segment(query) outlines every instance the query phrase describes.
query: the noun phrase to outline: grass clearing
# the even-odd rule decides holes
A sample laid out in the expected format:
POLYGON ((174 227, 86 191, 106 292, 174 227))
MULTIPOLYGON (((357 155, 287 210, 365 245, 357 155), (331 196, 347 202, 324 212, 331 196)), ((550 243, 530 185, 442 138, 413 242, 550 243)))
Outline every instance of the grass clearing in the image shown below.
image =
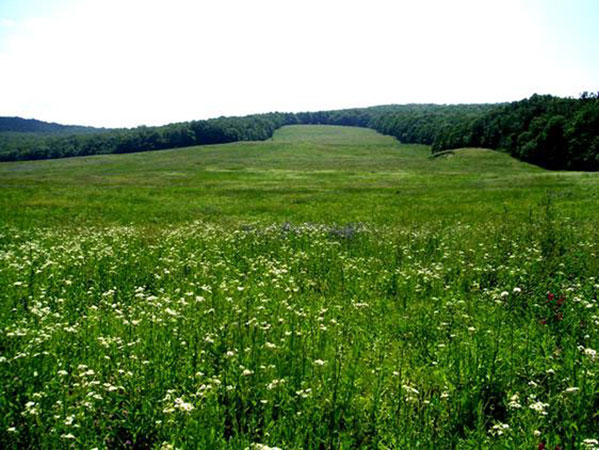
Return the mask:
POLYGON ((369 129, 293 125, 278 130, 272 140, 132 154, 0 164, 0 327, 0 447, 5 448, 260 448, 258 444, 282 448, 536 448, 543 442, 550 448, 592 448, 599 432, 595 410, 599 400, 597 367, 599 269, 597 232, 599 179, 595 174, 548 171, 516 161, 505 154, 479 149, 457 150, 452 158, 430 158, 427 146, 400 144, 369 129))

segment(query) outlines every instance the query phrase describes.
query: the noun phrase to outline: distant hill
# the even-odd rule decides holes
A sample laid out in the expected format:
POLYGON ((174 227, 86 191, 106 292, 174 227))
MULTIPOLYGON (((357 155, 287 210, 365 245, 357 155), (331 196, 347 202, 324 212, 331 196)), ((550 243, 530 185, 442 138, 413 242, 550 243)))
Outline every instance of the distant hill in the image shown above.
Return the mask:
POLYGON ((521 160, 552 169, 599 171, 599 93, 585 93, 578 99, 536 94, 527 99, 509 103, 493 104, 465 104, 447 105, 423 104, 391 105, 328 111, 259 114, 240 117, 222 117, 204 120, 176 123, 155 127, 142 126, 130 129, 105 129, 71 126, 17 118, 0 118, 0 161, 44 159, 101 154, 138 152, 201 145, 271 139, 275 130, 286 125, 335 125, 371 128, 383 134, 396 137, 400 142, 430 145, 433 153, 456 148, 488 148, 502 150, 521 160))
POLYGON ((55 123, 46 122, 34 119, 26 119, 19 117, 0 117, 0 133, 5 133, 9 132, 14 133, 29 133, 52 134, 81 134, 107 131, 109 129, 72 125, 63 125, 55 123))

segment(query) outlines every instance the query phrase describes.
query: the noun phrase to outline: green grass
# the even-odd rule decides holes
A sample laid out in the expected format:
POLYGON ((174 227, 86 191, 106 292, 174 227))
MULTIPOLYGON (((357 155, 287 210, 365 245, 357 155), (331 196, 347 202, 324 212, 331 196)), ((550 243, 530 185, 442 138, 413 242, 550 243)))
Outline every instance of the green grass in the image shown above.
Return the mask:
POLYGON ((501 213, 505 206, 524 213, 550 190, 560 190, 559 204, 571 214, 590 216, 599 192, 599 177, 587 174, 546 171, 517 161, 504 154, 485 150, 460 150, 455 157, 430 159, 428 146, 402 145, 393 139, 367 129, 323 126, 289 126, 277 131, 273 139, 266 142, 249 142, 123 155, 110 155, 47 161, 7 163, 0 164, 0 184, 3 194, 0 200, 0 220, 21 226, 61 224, 66 221, 78 224, 139 224, 203 220, 231 223, 260 221, 267 223, 287 221, 325 223, 365 222, 378 224, 419 223, 433 218, 452 222, 501 213), (579 209, 579 203, 589 204, 579 209))
POLYGON ((486 149, 465 149, 432 159, 426 146, 400 144, 369 129, 293 125, 279 130, 271 140, 133 154, 0 164, 0 448, 8 448, 364 448, 539 448, 597 448, 590 440, 599 437, 599 354, 599 283, 598 182, 596 174, 546 171, 486 149))

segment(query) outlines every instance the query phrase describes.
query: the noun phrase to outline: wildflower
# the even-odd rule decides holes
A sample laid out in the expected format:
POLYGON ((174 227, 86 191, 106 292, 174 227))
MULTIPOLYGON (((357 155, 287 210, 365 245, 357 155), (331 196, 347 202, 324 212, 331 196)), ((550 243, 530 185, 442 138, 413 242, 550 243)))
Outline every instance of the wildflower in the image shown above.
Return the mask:
POLYGON ((25 405, 25 411, 21 414, 24 415, 29 415, 34 416, 39 414, 39 410, 36 407, 36 403, 32 401, 28 401, 25 405))
POLYGON ((166 313, 174 317, 178 316, 178 312, 172 309, 167 307, 165 310, 166 313))
POLYGON ((522 291, 522 289, 518 287, 514 287, 513 289, 513 293, 516 294, 521 293, 522 291))
POLYGON ((280 448, 276 447, 271 447, 264 444, 258 443, 254 443, 249 447, 245 449, 248 450, 281 450, 280 448))
POLYGON ((508 407, 512 409, 519 409, 521 408, 521 404, 519 402, 519 396, 516 392, 510 399, 510 402, 508 403, 508 407))
POLYGON ((279 384, 282 384, 286 381, 283 379, 273 379, 272 382, 267 385, 267 389, 270 390, 272 390, 276 388, 279 384))
POLYGON ((577 387, 569 387, 564 390, 565 393, 572 393, 576 392, 581 388, 577 387))
POLYGON ((295 391, 296 395, 302 398, 307 398, 311 392, 312 391, 311 388, 308 388, 304 390, 295 391))
POLYGON ((537 402, 530 404, 529 407, 531 409, 542 415, 547 415, 546 409, 549 405, 546 403, 542 403, 544 402, 537 401, 537 402))
POLYGON ((496 436, 500 436, 506 431, 509 429, 509 425, 504 423, 498 423, 494 425, 493 425, 489 431, 492 435, 496 436))
POLYGON ((254 374, 254 371, 248 369, 244 369, 242 373, 243 376, 250 376, 254 374))
POLYGON ((500 295, 500 297, 504 298, 508 296, 509 296, 509 292, 507 291, 502 291, 500 295))
POLYGON ((324 366, 326 363, 327 362, 321 359, 316 359, 314 362, 314 364, 320 366, 324 366))
POLYGON ((182 398, 176 398, 174 402, 175 402, 174 407, 175 408, 183 412, 187 412, 187 413, 191 412, 194 408, 194 406, 190 403, 188 403, 184 402, 182 398))

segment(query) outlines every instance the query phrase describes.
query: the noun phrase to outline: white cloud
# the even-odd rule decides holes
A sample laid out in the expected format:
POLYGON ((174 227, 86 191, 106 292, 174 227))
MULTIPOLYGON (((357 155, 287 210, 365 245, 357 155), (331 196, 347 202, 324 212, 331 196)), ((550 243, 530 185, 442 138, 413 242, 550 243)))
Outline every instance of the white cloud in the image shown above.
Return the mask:
POLYGON ((525 10, 518 1, 486 2, 468 0, 444 1, 282 1, 208 1, 88 0, 48 17, 32 19, 14 25, 0 44, 0 115, 19 115, 55 121, 106 126, 130 126, 277 110, 311 110, 410 102, 474 102, 518 99, 539 91, 572 96, 587 88, 593 77, 575 64, 565 64, 547 45, 547 34, 532 10, 525 10))

